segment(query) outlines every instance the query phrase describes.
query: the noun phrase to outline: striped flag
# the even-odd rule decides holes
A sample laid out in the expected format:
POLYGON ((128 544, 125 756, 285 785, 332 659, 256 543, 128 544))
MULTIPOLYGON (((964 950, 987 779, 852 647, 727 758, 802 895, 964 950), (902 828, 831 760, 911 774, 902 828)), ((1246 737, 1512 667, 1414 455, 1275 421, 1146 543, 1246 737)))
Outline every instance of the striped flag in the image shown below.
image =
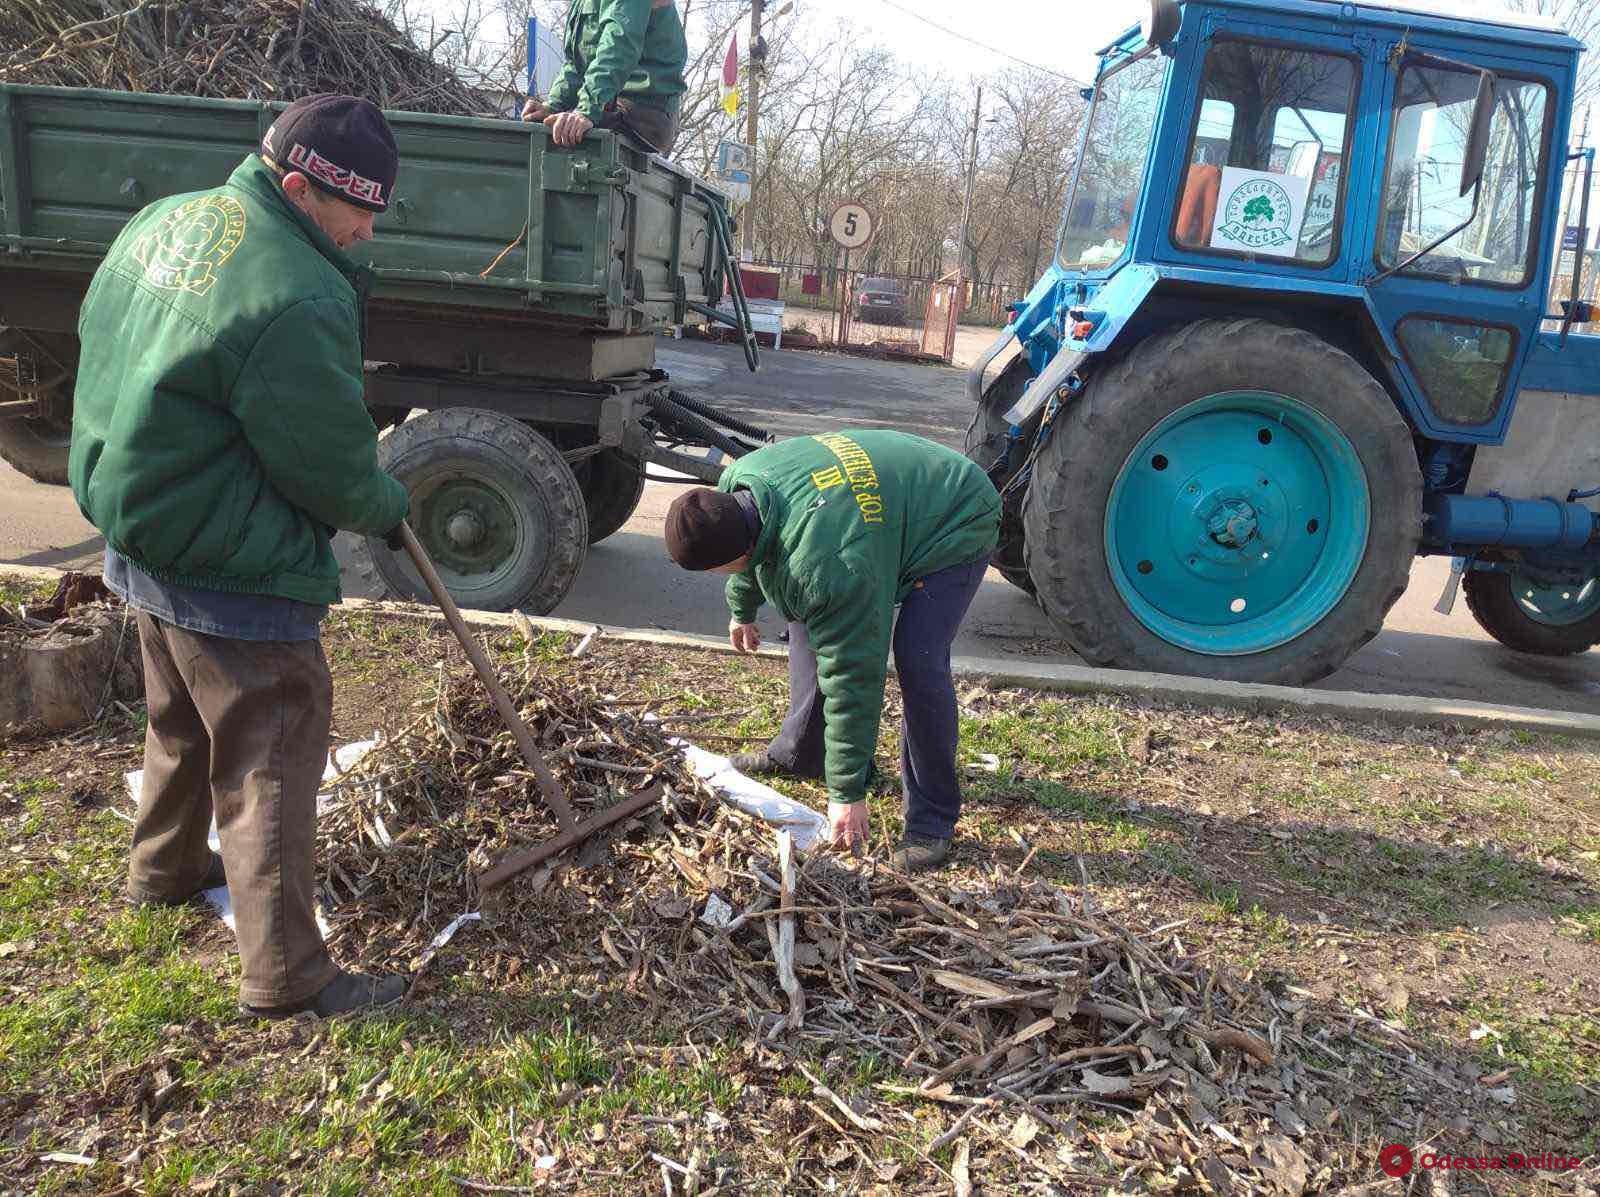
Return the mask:
POLYGON ((724 60, 721 84, 721 103, 724 111, 731 119, 737 116, 739 103, 737 35, 735 31, 730 39, 730 43, 724 60))

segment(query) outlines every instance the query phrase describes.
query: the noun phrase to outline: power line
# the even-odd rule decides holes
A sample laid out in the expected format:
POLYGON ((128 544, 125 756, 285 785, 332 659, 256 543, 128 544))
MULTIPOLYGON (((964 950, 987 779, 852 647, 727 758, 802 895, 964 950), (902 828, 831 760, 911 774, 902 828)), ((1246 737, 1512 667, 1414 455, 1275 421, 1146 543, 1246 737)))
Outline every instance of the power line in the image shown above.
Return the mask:
POLYGON ((972 38, 938 23, 920 13, 905 7, 893 0, 880 0, 883 4, 950 37, 1010 61, 1070 83, 1077 87, 1087 86, 1081 81, 1051 68, 1044 67, 972 38))

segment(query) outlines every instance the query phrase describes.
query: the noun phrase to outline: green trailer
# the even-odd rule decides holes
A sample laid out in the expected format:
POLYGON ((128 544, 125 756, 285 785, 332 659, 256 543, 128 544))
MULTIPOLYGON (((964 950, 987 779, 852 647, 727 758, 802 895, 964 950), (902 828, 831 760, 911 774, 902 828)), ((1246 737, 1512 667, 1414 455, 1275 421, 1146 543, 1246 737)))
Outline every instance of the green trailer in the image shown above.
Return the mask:
MULTIPOLYGON (((570 150, 552 144, 543 126, 505 120, 389 112, 402 157, 394 201, 356 254, 373 265, 377 279, 367 307, 367 402, 381 431, 382 462, 412 490, 413 523, 460 603, 480 608, 549 611, 566 596, 589 545, 622 527, 641 496, 648 462, 714 481, 722 458, 751 448, 750 430, 676 390, 654 363, 656 330, 725 317, 717 301, 729 289, 752 370, 756 352, 735 270, 730 270, 731 229, 722 197, 693 175, 629 139, 598 130, 570 150)), ((126 219, 156 198, 218 185, 260 140, 282 106, 257 102, 0 84, 0 456, 41 482, 65 482, 78 309, 91 275, 126 219)), ((426 593, 411 567, 376 541, 362 540, 351 551, 358 570, 393 594, 421 599, 426 593)))

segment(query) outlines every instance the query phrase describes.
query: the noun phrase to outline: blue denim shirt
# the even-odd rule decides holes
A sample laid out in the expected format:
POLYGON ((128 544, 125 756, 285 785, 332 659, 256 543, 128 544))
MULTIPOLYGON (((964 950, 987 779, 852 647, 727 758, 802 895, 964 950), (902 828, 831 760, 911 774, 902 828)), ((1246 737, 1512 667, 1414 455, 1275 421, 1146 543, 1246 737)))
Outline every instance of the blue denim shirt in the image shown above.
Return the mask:
POLYGON ((192 632, 248 641, 302 641, 319 639, 321 622, 329 608, 281 597, 218 592, 169 584, 152 578, 108 545, 105 552, 103 578, 106 585, 132 608, 192 632))

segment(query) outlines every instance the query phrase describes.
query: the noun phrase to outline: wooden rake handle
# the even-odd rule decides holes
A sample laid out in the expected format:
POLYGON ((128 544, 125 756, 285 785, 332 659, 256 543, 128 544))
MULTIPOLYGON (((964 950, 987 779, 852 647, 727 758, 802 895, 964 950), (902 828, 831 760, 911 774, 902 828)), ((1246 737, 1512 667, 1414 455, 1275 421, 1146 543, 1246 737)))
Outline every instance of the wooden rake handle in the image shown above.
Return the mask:
POLYGON ((542 800, 555 815, 563 831, 573 831, 576 821, 563 789, 540 754, 529 732, 479 644, 469 632, 453 599, 445 587, 428 555, 407 524, 403 522, 398 529, 406 551, 439 607, 493 701, 502 719, 512 733, 523 758, 535 775, 542 800))

